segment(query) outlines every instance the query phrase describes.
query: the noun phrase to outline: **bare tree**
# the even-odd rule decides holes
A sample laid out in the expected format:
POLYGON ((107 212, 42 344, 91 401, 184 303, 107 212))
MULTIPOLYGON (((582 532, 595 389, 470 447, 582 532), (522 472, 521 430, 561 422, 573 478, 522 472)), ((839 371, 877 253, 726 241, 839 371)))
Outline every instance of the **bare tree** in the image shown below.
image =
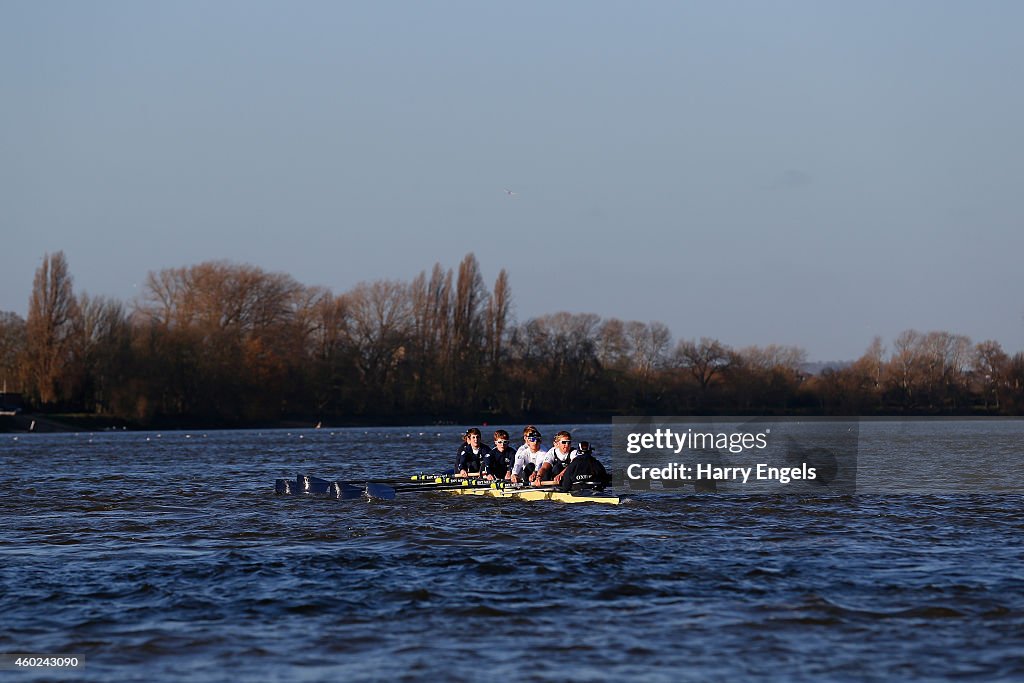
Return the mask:
POLYGON ((76 347, 80 339, 80 314, 73 292, 73 286, 66 259, 61 250, 52 255, 45 255, 42 264, 36 271, 26 324, 27 366, 31 390, 42 404, 51 404, 69 396, 72 390, 69 370, 73 367, 76 347))
POLYGON ((486 316, 487 338, 486 342, 488 358, 492 371, 496 371, 500 360, 511 307, 511 293, 506 270, 502 269, 497 278, 488 304, 486 316))
POLYGON ((484 335, 483 318, 489 295, 479 270, 479 266, 474 254, 468 253, 459 266, 452 315, 452 341, 455 351, 454 356, 460 360, 459 374, 474 372, 476 357, 481 349, 484 335))
POLYGON ((130 373, 131 329, 124 307, 122 303, 105 297, 92 297, 84 293, 79 298, 78 304, 82 320, 82 348, 80 369, 84 391, 83 401, 86 407, 99 413, 109 413, 113 411, 112 396, 126 385, 130 373))
POLYGON ((924 360, 925 381, 933 405, 944 407, 955 408, 960 404, 967 390, 967 372, 971 346, 971 341, 968 337, 941 331, 928 332, 922 341, 922 356, 924 360))
POLYGON ((627 338, 625 324, 619 318, 606 319, 600 326, 597 335, 597 357, 605 369, 612 369, 623 372, 629 368, 631 362, 630 355, 630 344, 627 338))
POLYGON ((918 397, 919 390, 923 383, 923 361, 920 348, 922 340, 922 336, 920 332, 911 329, 900 333, 895 340, 893 353, 887 366, 890 384, 899 392, 906 408, 913 407, 918 397))
POLYGON ((630 347, 633 369, 644 380, 648 379, 657 369, 661 369, 665 364, 671 339, 671 334, 668 328, 662 323, 656 321, 646 324, 635 320, 625 324, 625 334, 630 347))
POLYGON ((26 325, 25 320, 15 313, 3 311, 0 315, 0 391, 20 392, 22 384, 22 357, 26 344, 26 325))
POLYGON ((998 342, 990 340, 977 343, 973 351, 973 360, 974 374, 979 387, 978 392, 984 399, 984 408, 988 409, 990 400, 997 411, 1001 406, 1000 391, 1006 383, 1008 367, 1010 360, 998 342))
POLYGON ((698 342, 681 340, 677 346, 675 353, 678 363, 689 371, 700 387, 702 396, 706 398, 709 387, 715 377, 720 375, 727 370, 731 356, 730 349, 717 340, 703 337, 698 342))
POLYGON ((387 385, 399 363, 404 360, 410 332, 411 309, 408 285, 397 281, 376 281, 368 284, 362 283, 347 295, 351 323, 348 328, 349 340, 355 353, 359 379, 368 397, 363 405, 369 405, 371 397, 391 388, 387 385))

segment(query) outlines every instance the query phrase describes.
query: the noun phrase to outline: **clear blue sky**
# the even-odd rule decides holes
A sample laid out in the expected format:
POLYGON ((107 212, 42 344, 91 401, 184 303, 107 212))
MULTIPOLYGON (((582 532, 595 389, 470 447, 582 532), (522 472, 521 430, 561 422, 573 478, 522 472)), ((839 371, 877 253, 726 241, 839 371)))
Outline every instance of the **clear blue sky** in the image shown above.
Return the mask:
POLYGON ((888 345, 902 329, 943 330, 1001 342, 1009 353, 1024 350, 1022 283, 1024 169, 1023 2, 612 2, 581 0, 546 2, 0 2, 0 308, 25 315, 34 272, 44 252, 65 251, 78 290, 132 302, 149 271, 219 259, 252 264, 341 292, 364 280, 411 277, 439 261, 448 267, 473 250, 489 283, 503 266, 509 271, 518 319, 563 310, 666 323, 676 338, 712 336, 734 346, 776 343, 802 345, 813 360, 854 359, 880 334, 888 345))

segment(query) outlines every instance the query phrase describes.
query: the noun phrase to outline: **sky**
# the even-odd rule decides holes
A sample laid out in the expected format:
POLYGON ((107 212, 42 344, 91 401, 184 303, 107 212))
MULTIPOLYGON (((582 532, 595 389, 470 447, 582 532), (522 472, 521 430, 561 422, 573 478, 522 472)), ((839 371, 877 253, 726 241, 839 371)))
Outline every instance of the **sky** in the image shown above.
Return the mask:
POLYGON ((437 262, 451 268, 473 251, 489 284, 506 268, 519 321, 559 310, 667 324, 676 340, 710 336, 732 346, 783 344, 805 348, 811 361, 859 358, 877 334, 888 346, 903 329, 941 330, 1000 342, 1009 353, 1024 351, 1021 256, 1024 252, 1024 93, 1019 77, 1024 60, 1024 3, 919 1, 611 2, 603 0, 315 2, 214 1, 146 2, 0 1, 0 309, 26 315, 34 273, 45 253, 65 252, 77 292, 135 302, 149 272, 219 260, 250 264, 341 293, 366 280, 411 279, 437 262))

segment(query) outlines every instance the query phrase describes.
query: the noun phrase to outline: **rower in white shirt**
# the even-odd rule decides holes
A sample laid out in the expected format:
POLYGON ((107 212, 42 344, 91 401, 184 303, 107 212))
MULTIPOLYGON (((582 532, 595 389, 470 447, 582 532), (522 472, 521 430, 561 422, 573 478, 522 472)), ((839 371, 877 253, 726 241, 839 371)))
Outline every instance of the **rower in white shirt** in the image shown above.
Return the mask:
POLYGON ((531 478, 531 483, 538 483, 554 480, 568 465, 575 453, 571 447, 572 439, 571 434, 566 431, 560 431, 555 436, 553 446, 546 454, 543 462, 536 474, 536 480, 531 478))
POLYGON ((536 481, 535 476, 545 460, 547 453, 541 446, 542 435, 533 425, 529 425, 523 430, 524 436, 524 444, 517 450, 510 480, 514 483, 523 483, 527 481, 536 481))

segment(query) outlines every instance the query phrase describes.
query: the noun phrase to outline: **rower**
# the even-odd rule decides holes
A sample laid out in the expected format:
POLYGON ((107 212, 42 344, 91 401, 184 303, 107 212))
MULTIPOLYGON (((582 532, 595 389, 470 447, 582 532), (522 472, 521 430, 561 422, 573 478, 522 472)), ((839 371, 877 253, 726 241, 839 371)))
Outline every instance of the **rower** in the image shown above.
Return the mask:
POLYGON ((482 463, 482 472, 489 481, 510 479, 515 455, 513 450, 509 445, 509 433, 505 430, 499 429, 494 432, 494 442, 495 446, 484 455, 482 463))
POLYGON ((527 447, 530 442, 530 437, 536 436, 538 439, 541 432, 532 424, 523 428, 523 443, 518 446, 516 454, 517 456, 527 447))
POLYGON ((562 491, 568 491, 574 487, 584 487, 602 490, 611 482, 611 478, 604 467, 593 455, 593 450, 588 441, 581 441, 574 451, 575 456, 567 467, 555 478, 555 482, 559 484, 562 491))
POLYGON ((466 431, 465 442, 459 449, 455 469, 455 476, 461 477, 476 476, 480 473, 483 459, 489 451, 487 447, 481 444, 482 435, 479 429, 474 427, 466 431))
POLYGON ((536 475, 536 484, 555 479, 570 463, 572 452, 571 445, 572 441, 571 434, 566 431, 560 431, 555 435, 553 446, 547 453, 543 462, 536 475))
POLYGON ((515 483, 523 483, 527 481, 533 481, 539 467, 543 462, 547 452, 541 446, 542 434, 532 425, 528 425, 524 430, 524 444, 517 450, 510 480, 515 483))

